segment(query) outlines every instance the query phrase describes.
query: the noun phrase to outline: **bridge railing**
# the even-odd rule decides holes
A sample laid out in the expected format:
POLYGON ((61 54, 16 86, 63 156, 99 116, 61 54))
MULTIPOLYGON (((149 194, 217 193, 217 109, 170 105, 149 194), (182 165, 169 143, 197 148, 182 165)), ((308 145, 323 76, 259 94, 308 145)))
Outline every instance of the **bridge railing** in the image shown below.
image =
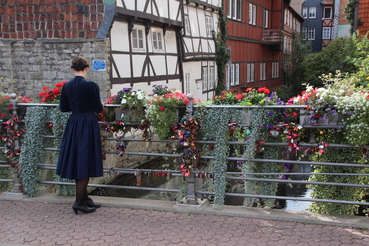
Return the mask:
MULTIPOLYGON (((174 169, 162 168, 125 168, 114 164, 108 166, 104 161, 104 175, 114 177, 121 174, 134 174, 138 180, 143 175, 155 175, 165 177, 182 177, 186 182, 185 190, 179 187, 169 188, 161 188, 148 185, 144 186, 140 184, 132 185, 124 185, 96 183, 90 183, 89 187, 104 189, 112 189, 135 190, 178 193, 183 192, 184 199, 177 201, 179 202, 197 205, 205 199, 211 199, 218 196, 250 198, 254 201, 267 199, 274 200, 285 200, 304 201, 318 203, 345 204, 369 207, 369 202, 361 200, 337 200, 329 198, 320 198, 285 196, 274 194, 264 194, 251 191, 245 186, 252 185, 263 186, 283 184, 293 184, 313 186, 338 187, 351 187, 365 190, 369 188, 368 184, 338 182, 322 182, 308 180, 308 176, 312 175, 349 176, 365 177, 369 175, 361 172, 345 173, 340 172, 322 173, 293 172, 284 170, 277 172, 270 172, 263 170, 259 172, 230 171, 223 167, 224 177, 217 176, 214 170, 194 168, 185 176, 177 164, 174 169), (225 190, 224 185, 221 191, 216 183, 223 179, 227 182, 239 184, 241 188, 235 192, 230 189, 225 190), (305 176, 303 180, 280 178, 286 176, 290 177, 305 176)), ((363 169, 369 168, 369 164, 360 164, 355 161, 351 163, 320 162, 303 159, 290 158, 292 159, 246 158, 242 155, 235 157, 228 153, 225 157, 226 163, 262 163, 272 165, 282 165, 286 163, 290 165, 300 165, 308 167, 317 166, 342 167, 363 169)), ((182 155, 181 151, 169 153, 165 151, 165 144, 181 145, 181 141, 176 139, 156 139, 152 137, 149 142, 153 143, 162 144, 162 152, 154 151, 132 151, 124 150, 124 156, 146 156, 150 158, 168 158, 180 160, 182 155)), ((0 183, 13 183, 12 193, 23 193, 22 181, 20 177, 19 159, 13 159, 13 163, 1 162, 0 169, 8 169, 13 173, 6 178, 0 177, 0 183)), ((149 141, 137 137, 129 138, 122 135, 118 137, 106 137, 105 141, 133 143, 134 142, 147 144, 149 141)), ((18 107, 39 107, 56 108, 56 104, 21 103, 17 104, 14 100, 13 115, 18 114, 18 107)), ((266 142, 258 143, 258 148, 265 148, 278 147, 287 148, 291 142, 286 141, 282 142, 266 142)), ((44 179, 36 182, 45 185, 59 185, 74 186, 73 181, 65 182, 44 179)), ((33 163, 40 170, 49 170, 53 172, 56 168, 56 163, 33 163)), ((213 105, 207 107, 218 108, 235 108, 247 110, 259 108, 255 106, 245 106, 213 105)), ((305 143, 298 142, 299 148, 320 148, 319 143, 309 141, 305 143)), ((275 105, 271 106, 263 106, 263 108, 279 109, 286 108, 303 109, 305 105, 281 106, 275 105)), ((210 140, 196 139, 196 144, 209 146, 218 144, 216 140, 210 140)), ((249 143, 245 141, 230 141, 226 142, 227 146, 244 146, 246 150, 249 143)), ((303 125, 302 128, 315 129, 339 128, 344 126, 325 126, 303 125)), ((351 149, 358 147, 347 144, 330 144, 328 148, 338 148, 351 149)), ((201 159, 210 162, 216 162, 217 154, 211 155, 201 155, 201 159)), ((22 140, 18 138, 13 148, 22 150, 22 140)), ((44 151, 58 152, 58 148, 54 146, 44 147, 44 151)), ((105 150, 106 155, 116 155, 120 151, 105 150)), ((44 140, 59 138, 52 135, 43 135, 44 140)), ((13 127, 17 128, 24 122, 16 122, 13 127)), ((100 122, 100 124, 115 124, 112 122, 100 122)), ((106 105, 106 107, 115 107, 118 105, 106 105)), ((1 148, 5 151, 6 147, 1 148)))

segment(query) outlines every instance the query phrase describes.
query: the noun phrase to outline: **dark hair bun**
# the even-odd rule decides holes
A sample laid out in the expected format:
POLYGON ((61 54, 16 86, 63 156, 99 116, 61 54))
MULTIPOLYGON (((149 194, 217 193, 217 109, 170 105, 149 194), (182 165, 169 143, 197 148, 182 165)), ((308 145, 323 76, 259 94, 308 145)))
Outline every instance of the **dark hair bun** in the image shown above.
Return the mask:
POLYGON ((86 67, 90 67, 89 66, 86 59, 83 57, 78 56, 74 58, 73 57, 72 64, 71 68, 75 69, 77 71, 83 71, 86 67))

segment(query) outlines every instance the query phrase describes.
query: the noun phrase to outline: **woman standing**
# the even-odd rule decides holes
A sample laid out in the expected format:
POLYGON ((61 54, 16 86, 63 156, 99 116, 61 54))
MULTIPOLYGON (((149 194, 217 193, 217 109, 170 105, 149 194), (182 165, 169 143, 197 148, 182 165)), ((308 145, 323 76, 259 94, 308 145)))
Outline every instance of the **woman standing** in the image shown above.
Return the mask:
POLYGON ((74 179, 76 184, 76 198, 72 208, 77 215, 79 210, 85 213, 90 213, 95 211, 100 205, 93 202, 87 195, 87 187, 90 177, 98 177, 103 175, 102 149, 101 144, 100 130, 97 117, 95 113, 101 113, 103 109, 103 105, 101 104, 99 87, 96 83, 85 79, 89 66, 86 59, 82 57, 73 58, 71 67, 75 77, 64 85, 61 94, 59 107, 62 112, 73 111, 66 124, 61 144, 56 174, 63 178, 74 179))

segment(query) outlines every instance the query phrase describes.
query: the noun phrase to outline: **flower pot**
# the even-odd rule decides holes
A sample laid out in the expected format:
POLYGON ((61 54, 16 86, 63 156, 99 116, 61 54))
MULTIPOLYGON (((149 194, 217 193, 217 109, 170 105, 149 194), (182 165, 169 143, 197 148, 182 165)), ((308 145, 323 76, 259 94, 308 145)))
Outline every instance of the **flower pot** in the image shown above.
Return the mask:
POLYGON ((252 116, 251 112, 252 114, 251 110, 243 110, 241 114, 242 116, 242 124, 246 125, 250 125, 252 122, 252 116))
POLYGON ((306 110, 301 109, 300 112, 299 121, 300 125, 302 125, 306 124, 306 110))
POLYGON ((144 119, 145 115, 145 113, 144 109, 134 108, 124 108, 115 111, 115 121, 121 121, 125 123, 125 124, 134 123, 141 123, 142 119, 144 119))
POLYGON ((320 119, 317 121, 317 124, 321 126, 334 125, 341 125, 342 123, 342 118, 340 114, 338 114, 333 117, 328 117, 328 120, 324 120, 320 119))

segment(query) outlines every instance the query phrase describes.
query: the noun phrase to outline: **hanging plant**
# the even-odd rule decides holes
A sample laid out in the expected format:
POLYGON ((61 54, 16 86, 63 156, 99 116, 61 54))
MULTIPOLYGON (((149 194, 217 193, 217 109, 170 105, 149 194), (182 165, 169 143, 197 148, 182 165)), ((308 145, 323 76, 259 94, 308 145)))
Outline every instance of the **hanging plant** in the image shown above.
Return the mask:
POLYGON ((22 143, 22 151, 20 155, 20 174, 22 181, 23 187, 28 196, 32 197, 36 196, 41 193, 41 186, 37 182, 40 176, 40 173, 36 164, 44 161, 45 157, 44 149, 44 140, 42 136, 47 131, 45 122, 49 119, 49 111, 44 107, 28 107, 25 117, 25 123, 26 133, 24 139, 22 143))
POLYGON ((213 149, 214 157, 213 165, 214 179, 213 186, 215 191, 215 195, 213 205, 214 209, 219 209, 223 207, 224 203, 225 195, 226 184, 225 173, 227 169, 227 157, 229 154, 229 146, 227 145, 227 141, 229 137, 229 122, 241 122, 241 110, 234 108, 215 108, 207 107, 199 109, 195 113, 195 117, 201 119, 198 121, 202 122, 201 133, 204 140, 213 140, 216 142, 213 149))

